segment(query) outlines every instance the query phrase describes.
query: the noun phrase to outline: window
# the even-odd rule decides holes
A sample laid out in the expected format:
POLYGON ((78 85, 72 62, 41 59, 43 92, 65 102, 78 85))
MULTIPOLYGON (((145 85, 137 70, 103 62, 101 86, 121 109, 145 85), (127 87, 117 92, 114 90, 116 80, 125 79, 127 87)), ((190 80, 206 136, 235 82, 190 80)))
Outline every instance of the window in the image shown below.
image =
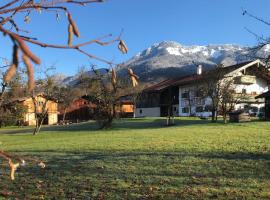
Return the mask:
POLYGON ((259 112, 265 112, 265 107, 261 107, 259 110, 259 112))
POLYGON ((43 106, 43 102, 42 101, 38 101, 37 104, 38 106, 42 107, 43 106))
POLYGON ((242 89, 242 94, 246 94, 246 89, 242 89))
POLYGON ((188 100, 181 100, 181 107, 185 107, 189 105, 189 104, 188 100))
POLYGON ((248 105, 244 105, 244 111, 247 112, 250 110, 250 106, 248 105))
POLYGON ((185 98, 189 98, 189 93, 190 92, 186 91, 180 95, 182 96, 180 97, 185 98))
POLYGON ((204 109, 205 112, 211 112, 212 110, 212 106, 210 105, 206 105, 204 109))
POLYGON ((254 113, 258 112, 259 108, 255 106, 253 106, 250 108, 251 112, 255 112, 254 113))
POLYGON ((196 97, 203 97, 203 89, 198 89, 196 92, 196 97))
POLYGON ((183 109, 182 107, 182 113, 189 113, 189 108, 188 107, 184 107, 183 109))
POLYGON ((197 107, 196 108, 196 112, 203 112, 203 106, 199 106, 197 107))
POLYGON ((140 108, 139 113, 142 114, 142 109, 141 110, 140 108))

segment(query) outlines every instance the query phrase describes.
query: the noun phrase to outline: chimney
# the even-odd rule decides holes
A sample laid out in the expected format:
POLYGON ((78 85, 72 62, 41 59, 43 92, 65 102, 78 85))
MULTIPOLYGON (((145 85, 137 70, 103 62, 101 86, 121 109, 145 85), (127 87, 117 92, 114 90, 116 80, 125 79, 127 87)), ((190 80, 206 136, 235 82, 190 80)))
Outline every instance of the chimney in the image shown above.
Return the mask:
POLYGON ((197 75, 201 75, 202 73, 202 65, 198 65, 197 68, 197 75))

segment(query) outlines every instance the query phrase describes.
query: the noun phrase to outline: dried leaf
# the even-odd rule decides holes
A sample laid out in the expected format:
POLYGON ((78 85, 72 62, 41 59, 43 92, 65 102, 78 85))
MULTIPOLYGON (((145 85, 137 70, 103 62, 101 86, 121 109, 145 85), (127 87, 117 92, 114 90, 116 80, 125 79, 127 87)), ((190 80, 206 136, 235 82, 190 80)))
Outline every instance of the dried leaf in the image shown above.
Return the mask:
POLYGON ((10 169, 11 170, 10 173, 10 178, 11 180, 15 180, 15 175, 14 177, 15 172, 20 165, 19 163, 14 164, 11 159, 9 159, 9 163, 10 169))
POLYGON ((115 85, 116 85, 117 80, 117 76, 115 71, 116 70, 112 69, 112 84, 115 85))
POLYGON ((41 63, 39 58, 32 53, 29 49, 27 45, 25 43, 20 37, 16 35, 12 35, 11 37, 15 40, 16 40, 19 46, 23 53, 29 57, 34 63, 39 64, 41 63))
POLYGON ((118 43, 118 48, 123 54, 127 54, 128 50, 127 46, 126 45, 123 40, 120 40, 119 45, 118 43))
POLYGON ((29 56, 23 55, 22 60, 23 58, 23 61, 27 68, 28 82, 28 90, 31 91, 33 90, 35 86, 34 75, 34 69, 30 60, 28 57, 29 56))
POLYGON ((138 84, 138 82, 136 78, 135 77, 131 77, 132 85, 134 87, 136 87, 138 84))
POLYGON ((25 166, 26 164, 25 160, 21 159, 21 166, 25 166))
POLYGON ((78 29, 75 23, 72 18, 71 14, 69 12, 68 15, 68 20, 70 25, 72 26, 73 32, 77 37, 80 37, 80 34, 78 29))
POLYGON ((74 35, 73 30, 73 29, 71 25, 69 23, 68 30, 68 46, 72 46, 73 38, 73 33, 74 35))
POLYGON ((19 61, 18 57, 19 55, 18 46, 15 44, 14 43, 13 50, 13 62, 9 69, 7 71, 4 77, 4 81, 7 83, 10 82, 10 81, 15 74, 18 67, 18 59, 19 61))
POLYGON ((43 163, 42 161, 38 163, 38 166, 43 169, 46 167, 45 163, 43 163))
POLYGON ((130 67, 128 70, 128 73, 130 77, 132 84, 133 87, 136 87, 138 85, 138 81, 139 77, 135 74, 134 73, 132 69, 130 67))

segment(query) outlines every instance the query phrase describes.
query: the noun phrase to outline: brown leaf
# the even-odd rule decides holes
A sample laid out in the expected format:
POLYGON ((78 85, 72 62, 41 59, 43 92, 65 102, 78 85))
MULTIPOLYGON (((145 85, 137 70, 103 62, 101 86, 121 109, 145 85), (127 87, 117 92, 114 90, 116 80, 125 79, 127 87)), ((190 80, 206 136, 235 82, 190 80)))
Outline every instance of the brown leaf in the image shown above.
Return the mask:
POLYGON ((128 73, 130 77, 132 84, 133 87, 136 87, 138 85, 138 81, 139 77, 135 74, 134 73, 132 69, 130 67, 128 70, 128 73))
POLYGON ((19 55, 18 46, 15 44, 14 43, 13 50, 13 62, 12 64, 7 71, 4 77, 4 81, 7 83, 10 82, 10 81, 15 74, 18 67, 18 59, 19 61, 18 56, 19 55))
POLYGON ((18 36, 13 34, 14 35, 11 35, 12 38, 17 41, 18 44, 23 53, 29 57, 34 63, 39 64, 41 63, 40 59, 31 52, 28 47, 22 39, 18 36))
POLYGON ((10 169, 11 170, 10 173, 10 178, 11 180, 15 180, 15 175, 14 177, 15 172, 20 165, 19 163, 13 163, 11 159, 9 159, 9 163, 10 169))
POLYGON ((73 33, 74 35, 73 30, 73 29, 70 23, 68 26, 68 46, 72 46, 73 38, 73 33))
POLYGON ((116 73, 114 69, 112 69, 112 84, 115 85, 116 85, 117 77, 116 73))
POLYGON ((33 90, 35 86, 34 75, 34 69, 30 60, 28 57, 29 56, 23 55, 22 57, 23 61, 27 68, 28 82, 28 87, 29 91, 32 91, 33 90))
POLYGON ((128 52, 128 48, 124 42, 125 41, 121 40, 120 41, 118 45, 118 49, 124 54, 127 54, 128 52))
POLYGON ((69 12, 68 15, 68 20, 70 25, 72 26, 73 32, 77 37, 80 37, 80 34, 78 29, 75 23, 72 18, 71 14, 69 12))
POLYGON ((45 163, 43 163, 42 161, 38 163, 38 166, 43 169, 46 167, 45 163))

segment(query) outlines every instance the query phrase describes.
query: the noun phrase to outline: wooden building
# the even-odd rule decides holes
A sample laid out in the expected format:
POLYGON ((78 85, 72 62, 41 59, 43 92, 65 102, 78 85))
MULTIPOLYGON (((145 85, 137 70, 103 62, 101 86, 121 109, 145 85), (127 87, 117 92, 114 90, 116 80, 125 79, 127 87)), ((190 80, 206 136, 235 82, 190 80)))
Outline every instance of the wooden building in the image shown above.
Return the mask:
POLYGON ((270 120, 270 91, 268 91, 256 97, 256 99, 263 98, 265 99, 265 110, 264 108, 265 114, 265 118, 266 120, 270 120))
POLYGON ((132 97, 129 95, 124 96, 120 97, 118 107, 117 105, 116 111, 120 116, 121 117, 133 117, 134 113, 134 104, 132 100, 132 97))
POLYGON ((143 91, 138 101, 137 102, 136 109, 135 113, 136 117, 151 117, 168 116, 170 112, 173 116, 178 116, 179 93, 179 91, 178 87, 173 85, 174 81, 176 81, 176 79, 171 79, 173 80, 166 80, 162 82, 147 88, 143 91))
MULTIPOLYGON (((47 100, 41 95, 39 95, 35 97, 35 100, 37 104, 37 114, 39 114, 42 112, 42 108, 45 102, 47 101, 46 105, 47 115, 47 116, 44 121, 44 124, 51 125, 57 124, 58 120, 58 103, 52 100, 47 100)), ((21 98, 13 99, 12 102, 16 102, 20 103, 26 107, 27 109, 27 111, 24 117, 24 125, 34 125, 36 124, 35 113, 34 101, 33 100, 31 97, 23 97, 25 98, 21 98)))
POLYGON ((62 121, 64 116, 65 122, 66 121, 75 122, 86 121, 92 119, 93 117, 94 110, 96 106, 84 97, 83 97, 75 99, 66 109, 63 105, 64 104, 59 104, 59 121, 62 121))
MULTIPOLYGON (((207 73, 204 73, 201 65, 199 65, 197 69, 197 74, 195 74, 188 76, 171 79, 166 80, 149 87, 144 90, 136 106, 136 117, 143 117, 176 116, 193 116, 208 117, 212 115, 210 107, 211 107, 211 98, 203 96, 200 91, 203 85, 208 79, 207 73)), ((258 117, 259 112, 264 105, 264 103, 258 99, 255 99, 256 96, 268 90, 268 86, 270 85, 270 72, 264 63, 259 60, 255 60, 253 61, 249 61, 230 66, 223 67, 220 71, 223 75, 223 77, 220 81, 227 79, 233 79, 234 81, 235 94, 241 94, 245 95, 246 99, 238 102, 235 107, 235 110, 245 109, 245 111, 258 117)))

